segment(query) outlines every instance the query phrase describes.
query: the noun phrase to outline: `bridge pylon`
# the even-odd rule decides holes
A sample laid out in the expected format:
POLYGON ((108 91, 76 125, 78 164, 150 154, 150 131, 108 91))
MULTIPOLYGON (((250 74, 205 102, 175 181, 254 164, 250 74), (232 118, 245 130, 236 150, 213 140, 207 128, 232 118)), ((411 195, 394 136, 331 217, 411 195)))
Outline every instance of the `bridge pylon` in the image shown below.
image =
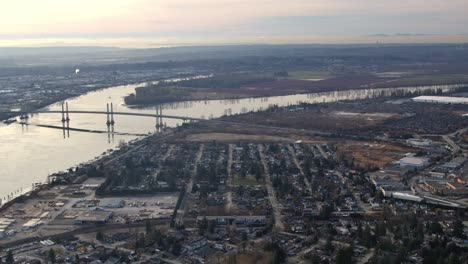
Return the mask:
POLYGON ((114 115, 113 107, 113 103, 107 103, 107 109, 106 113, 107 119, 107 123, 106 121, 107 126, 113 126, 115 124, 114 115))
POLYGON ((68 110, 68 102, 65 102, 66 115, 65 119, 68 123, 70 120, 70 112, 68 110))
POLYGON ((107 103, 107 111, 106 109, 107 123, 106 121, 107 126, 110 126, 111 124, 110 118, 109 103, 107 103))
POLYGON ((162 113, 162 107, 163 106, 159 105, 157 106, 156 107, 156 128, 158 132, 162 130, 164 127, 162 113))
POLYGON ((110 113, 111 121, 110 119, 110 124, 113 126, 115 123, 114 118, 113 103, 111 103, 110 106, 111 111, 110 113))
POLYGON ((61 111, 62 118, 61 120, 63 124, 66 120, 65 117, 65 109, 64 102, 62 102, 61 107, 61 111))

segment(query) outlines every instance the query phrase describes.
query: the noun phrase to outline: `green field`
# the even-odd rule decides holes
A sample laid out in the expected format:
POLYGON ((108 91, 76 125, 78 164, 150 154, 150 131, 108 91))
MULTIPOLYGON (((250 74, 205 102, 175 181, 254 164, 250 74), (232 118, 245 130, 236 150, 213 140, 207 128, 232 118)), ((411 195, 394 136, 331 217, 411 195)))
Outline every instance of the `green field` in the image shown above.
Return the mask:
POLYGON ((297 79, 301 80, 314 79, 327 79, 332 77, 334 76, 330 73, 325 71, 290 71, 292 72, 288 72, 289 76, 288 79, 297 79))

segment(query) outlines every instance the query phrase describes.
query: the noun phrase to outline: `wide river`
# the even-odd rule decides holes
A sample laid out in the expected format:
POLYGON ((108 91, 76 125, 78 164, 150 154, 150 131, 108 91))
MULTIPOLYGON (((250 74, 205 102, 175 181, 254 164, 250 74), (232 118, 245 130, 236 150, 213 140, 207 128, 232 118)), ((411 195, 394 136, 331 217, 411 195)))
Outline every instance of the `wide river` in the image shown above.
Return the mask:
MULTIPOLYGON (((120 143, 129 141, 142 136, 117 134, 112 137, 106 134, 70 131, 69 134, 59 129, 54 129, 36 126, 44 125, 62 126, 60 114, 37 114, 29 119, 29 126, 18 124, 5 125, 0 123, 0 198, 4 202, 10 197, 30 189, 33 183, 44 182, 49 174, 64 170, 95 158, 110 149, 115 149, 120 143)), ((227 114, 233 114, 256 110, 265 109, 274 104, 281 106, 297 104, 303 102, 314 103, 361 99, 393 95, 391 93, 431 91, 441 89, 445 92, 453 91, 464 85, 451 85, 449 86, 435 86, 383 89, 357 90, 260 98, 252 98, 233 100, 196 101, 162 104, 163 114, 202 118, 215 118, 227 114)), ((114 111, 144 113, 155 113, 155 107, 137 108, 126 106, 123 101, 123 97, 133 92, 136 87, 143 84, 134 85, 118 86, 100 90, 67 100, 70 110, 87 110, 106 111, 106 103, 113 103, 114 111)), ((155 133, 155 118, 127 116, 115 116, 115 132, 134 134, 155 133)), ((70 127, 85 129, 107 131, 106 115, 70 114, 70 127)), ((174 127, 182 121, 171 119, 166 119, 162 121, 169 127, 174 127)), ((50 110, 61 110, 61 102, 44 108, 50 110)))

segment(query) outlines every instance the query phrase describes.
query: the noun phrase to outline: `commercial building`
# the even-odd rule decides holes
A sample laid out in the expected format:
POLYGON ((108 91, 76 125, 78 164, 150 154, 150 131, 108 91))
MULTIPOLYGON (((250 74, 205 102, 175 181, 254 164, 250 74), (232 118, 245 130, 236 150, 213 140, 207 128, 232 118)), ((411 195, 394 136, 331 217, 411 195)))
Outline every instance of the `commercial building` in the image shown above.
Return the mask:
POLYGON ((406 142, 407 144, 418 147, 424 147, 431 146, 433 144, 432 140, 428 139, 417 139, 413 138, 411 139, 407 139, 406 142))
POLYGON ((466 161, 466 159, 462 157, 457 157, 446 163, 440 166, 443 170, 449 171, 452 170, 456 170, 462 167, 466 161))
POLYGON ((112 212, 99 210, 94 210, 90 211, 81 211, 75 219, 74 223, 79 225, 86 224, 102 224, 107 223, 112 216, 113 214, 112 212))
POLYGON ((412 99, 415 102, 432 103, 451 104, 468 104, 468 98, 463 97, 459 97, 439 96, 419 96, 412 99))
POLYGON ((407 156, 397 161, 397 164, 401 167, 406 167, 415 169, 419 169, 427 167, 430 164, 429 159, 430 158, 420 157, 415 157, 412 153, 411 155, 407 155, 407 156))
POLYGON ((125 201, 121 199, 107 199, 101 202, 101 206, 107 208, 123 208, 125 205, 125 201))

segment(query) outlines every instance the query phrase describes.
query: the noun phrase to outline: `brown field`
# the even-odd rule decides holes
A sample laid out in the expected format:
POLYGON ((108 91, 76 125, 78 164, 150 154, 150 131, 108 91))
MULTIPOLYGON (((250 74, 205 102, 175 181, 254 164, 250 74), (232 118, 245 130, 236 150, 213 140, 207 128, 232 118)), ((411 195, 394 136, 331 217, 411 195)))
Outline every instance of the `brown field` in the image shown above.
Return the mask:
POLYGON ((360 167, 367 168, 382 167, 400 158, 405 154, 411 152, 416 152, 416 149, 398 145, 394 144, 379 142, 370 142, 348 141, 337 144, 338 150, 338 156, 342 156, 349 161, 354 160, 355 165, 360 167))
POLYGON ((332 111, 322 108, 316 107, 311 109, 307 109, 303 111, 292 111, 273 113, 265 112, 251 113, 227 118, 232 121, 273 126, 311 130, 330 131, 335 131, 343 129, 347 130, 369 128, 377 126, 383 123, 384 121, 397 115, 394 113, 372 113, 353 111, 332 111))
POLYGON ((173 136, 169 141, 177 143, 189 141, 196 142, 208 142, 217 141, 225 143, 256 142, 260 143, 269 142, 278 142, 291 143, 299 140, 304 143, 317 144, 324 144, 329 141, 322 137, 316 136, 306 131, 296 130, 289 130, 270 128, 263 128, 253 127, 246 125, 223 125, 207 122, 198 124, 196 127, 173 136))
POLYGON ((185 140, 192 142, 209 142, 213 141, 224 142, 280 142, 291 143, 295 141, 290 138, 280 137, 278 136, 260 135, 238 134, 228 133, 201 133, 197 134, 191 134, 186 136, 185 140))

